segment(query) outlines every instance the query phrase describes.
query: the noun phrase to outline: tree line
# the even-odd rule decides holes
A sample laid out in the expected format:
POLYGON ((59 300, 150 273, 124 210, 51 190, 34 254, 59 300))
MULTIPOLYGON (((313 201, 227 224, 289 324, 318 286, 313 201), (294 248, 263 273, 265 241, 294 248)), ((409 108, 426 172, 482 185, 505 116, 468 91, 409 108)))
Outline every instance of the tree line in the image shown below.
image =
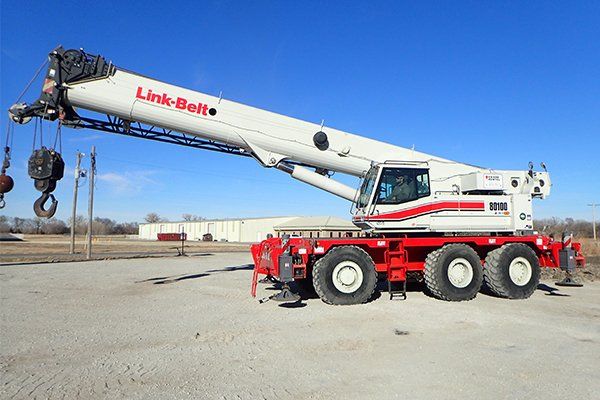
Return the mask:
MULTIPOLYGON (((584 220, 576 220, 572 218, 567 218, 563 219, 555 217, 550 218, 534 220, 534 229, 548 235, 553 235, 559 241, 563 232, 572 232, 575 237, 585 237, 589 238, 593 237, 593 227, 592 222, 584 220)), ((596 230, 599 235, 600 233, 598 223, 596 223, 596 230)))
MULTIPOLYGON (((146 215, 144 219, 147 223, 169 222, 169 219, 162 217, 158 214, 154 212, 151 212, 146 215)), ((206 220, 206 218, 196 215, 186 213, 182 214, 182 220, 187 222, 194 221, 202 221, 206 220)))
MULTIPOLYGON (((0 233, 47 234, 64 234, 70 232, 71 223, 70 218, 66 221, 55 218, 50 219, 38 218, 25 218, 0 216, 0 233)), ((584 220, 576 220, 572 218, 561 219, 554 217, 534 221, 534 229, 545 234, 554 235, 558 240, 564 231, 573 232, 576 237, 593 237, 593 231, 592 222, 584 220)), ((95 217, 93 225, 93 234, 99 235, 122 234, 137 234, 139 224, 135 222, 117 222, 107 218, 95 217)), ((75 220, 75 234, 85 234, 87 230, 87 219, 82 215, 78 215, 75 220)), ((144 219, 148 223, 165 222, 169 221, 155 213, 149 213, 144 219)), ((201 221, 205 218, 190 214, 183 214, 181 218, 185 221, 201 221)), ((597 231, 600 235, 600 230, 597 223, 597 231)))
MULTIPOLYGON (((44 234, 65 234, 70 232, 71 218, 66 221, 55 218, 48 219, 36 217, 34 218, 21 218, 17 217, 11 218, 4 216, 0 216, 0 233, 44 234)), ((133 234, 138 234, 138 228, 139 224, 136 222, 117 222, 108 218, 95 217, 93 221, 92 232, 94 235, 133 234)), ((82 235, 87 233, 87 218, 82 215, 78 215, 75 219, 75 234, 82 235)))

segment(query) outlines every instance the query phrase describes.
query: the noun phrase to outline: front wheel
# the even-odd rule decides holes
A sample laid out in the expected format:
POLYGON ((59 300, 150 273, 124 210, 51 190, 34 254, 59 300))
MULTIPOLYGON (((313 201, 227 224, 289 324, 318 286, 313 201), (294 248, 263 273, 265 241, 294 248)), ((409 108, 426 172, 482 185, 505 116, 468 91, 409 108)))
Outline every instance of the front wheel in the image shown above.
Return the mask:
POLYGON ((356 246, 341 246, 332 249, 323 257, 316 262, 312 270, 314 290, 325 303, 336 305, 346 305, 366 303, 375 291, 377 280, 374 262, 367 252, 356 246))

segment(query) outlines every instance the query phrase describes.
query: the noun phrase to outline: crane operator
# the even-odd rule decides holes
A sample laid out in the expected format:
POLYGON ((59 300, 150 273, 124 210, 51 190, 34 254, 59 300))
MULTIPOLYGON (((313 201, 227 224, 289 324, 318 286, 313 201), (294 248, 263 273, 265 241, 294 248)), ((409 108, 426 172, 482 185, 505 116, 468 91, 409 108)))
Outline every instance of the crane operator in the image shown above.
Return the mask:
POLYGON ((411 184, 411 178, 407 175, 398 175, 395 179, 395 184, 390 195, 386 199, 387 202, 394 203, 399 203, 413 199, 414 199, 416 194, 414 185, 411 184))

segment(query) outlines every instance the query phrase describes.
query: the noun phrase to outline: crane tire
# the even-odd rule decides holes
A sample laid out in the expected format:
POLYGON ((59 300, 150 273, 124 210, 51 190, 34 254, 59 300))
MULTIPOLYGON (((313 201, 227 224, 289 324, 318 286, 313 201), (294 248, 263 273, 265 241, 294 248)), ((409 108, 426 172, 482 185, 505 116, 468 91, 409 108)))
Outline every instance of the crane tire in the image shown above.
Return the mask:
POLYGON ((525 299, 530 297, 537 288, 539 283, 540 275, 539 259, 533 249, 526 245, 521 243, 509 243, 489 252, 486 258, 483 273, 485 287, 499 297, 511 299, 525 299))
POLYGON ((444 246, 428 254, 425 263, 424 278, 427 290, 433 297, 447 301, 464 301, 473 299, 477 294, 481 287, 483 277, 481 260, 477 253, 468 245, 461 243, 452 243, 444 246))
POLYGON ((373 296, 377 282, 377 275, 374 263, 369 254, 357 246, 340 246, 332 249, 324 256, 317 261, 313 267, 313 284, 315 291, 324 303, 334 305, 348 305, 365 303, 373 296))

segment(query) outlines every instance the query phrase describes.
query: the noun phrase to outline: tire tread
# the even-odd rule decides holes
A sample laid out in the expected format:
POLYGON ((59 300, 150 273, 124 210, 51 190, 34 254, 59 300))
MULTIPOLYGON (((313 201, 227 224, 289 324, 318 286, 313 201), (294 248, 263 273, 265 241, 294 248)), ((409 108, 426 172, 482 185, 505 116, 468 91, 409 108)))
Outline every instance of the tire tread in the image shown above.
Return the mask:
POLYGON ((434 297, 446 301, 467 301, 476 297, 477 292, 473 293, 470 297, 457 300, 457 299, 449 297, 442 288, 442 284, 435 273, 436 269, 439 264, 440 258, 448 249, 455 248, 464 248, 465 250, 475 252, 472 248, 466 244, 462 243, 450 243, 452 244, 447 244, 429 253, 426 258, 424 270, 424 278, 427 291, 434 297))
MULTIPOLYGON (((323 271, 322 265, 329 259, 327 256, 334 255, 341 250, 351 248, 358 251, 368 258, 371 264, 374 265, 372 258, 365 250, 357 246, 351 245, 333 247, 327 254, 316 261, 313 267, 313 285, 315 291, 321 300, 327 304, 334 305, 343 305, 336 302, 333 294, 324 288, 324 285, 326 281, 326 277, 322 277, 323 271)), ((371 291, 362 303, 366 302, 372 297, 376 287, 374 284, 371 291)), ((368 272, 373 275, 373 279, 377 282, 377 274, 374 267, 368 272)))
MULTIPOLYGON (((530 285, 516 293, 511 288, 505 278, 505 271, 497 267, 506 253, 517 247, 518 247, 529 253, 537 259, 537 254, 528 246, 522 243, 507 243, 500 247, 489 252, 485 260, 485 265, 483 271, 483 280, 485 287, 489 289, 492 293, 500 297, 510 299, 522 299, 530 297, 537 288, 537 284, 539 281, 539 273, 532 272, 532 279, 538 278, 535 285, 530 285)), ((532 265, 532 268, 537 268, 539 272, 539 266, 532 265)))

